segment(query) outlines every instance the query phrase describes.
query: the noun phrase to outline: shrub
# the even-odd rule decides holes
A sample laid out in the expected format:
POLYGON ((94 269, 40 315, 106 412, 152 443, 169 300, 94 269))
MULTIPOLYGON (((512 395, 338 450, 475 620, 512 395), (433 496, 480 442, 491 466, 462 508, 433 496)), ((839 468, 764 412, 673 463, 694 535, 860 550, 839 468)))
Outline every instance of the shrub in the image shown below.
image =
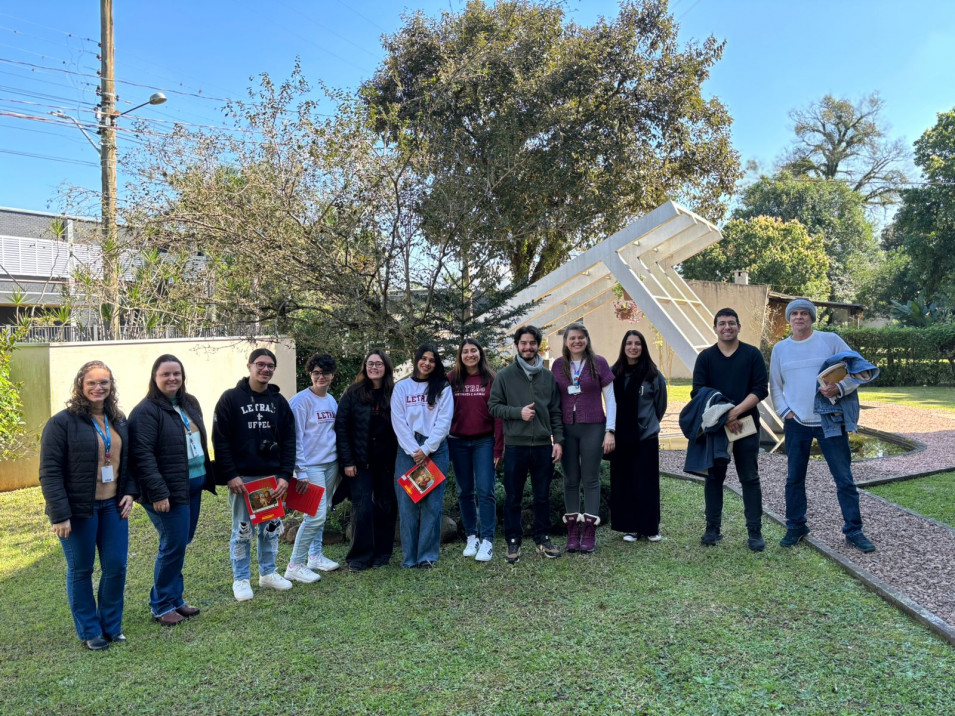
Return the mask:
POLYGON ((837 333, 855 350, 880 369, 880 375, 876 382, 882 386, 926 385, 955 385, 955 325, 939 324, 926 327, 838 328, 827 329, 837 333))

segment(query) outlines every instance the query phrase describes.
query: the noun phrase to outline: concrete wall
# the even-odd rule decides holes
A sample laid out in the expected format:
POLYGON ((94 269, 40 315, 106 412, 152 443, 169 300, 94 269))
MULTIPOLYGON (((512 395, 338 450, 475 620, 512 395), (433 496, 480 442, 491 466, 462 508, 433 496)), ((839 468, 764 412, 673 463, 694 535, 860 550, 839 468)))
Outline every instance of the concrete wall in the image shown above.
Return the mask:
MULTIPOLYGON (((651 349, 652 357, 667 378, 692 378, 692 366, 685 366, 654 331, 651 323, 645 317, 634 323, 617 318, 611 295, 609 301, 585 311, 560 325, 551 326, 544 335, 549 351, 545 356, 553 360, 561 355, 563 339, 557 332, 572 321, 582 319, 589 330, 595 351, 613 364, 619 353, 622 338, 627 330, 635 329, 643 333, 651 349)), ((746 285, 701 281, 687 281, 689 285, 712 314, 724 307, 731 307, 739 314, 742 328, 740 339, 758 347, 765 328, 765 311, 769 290, 769 286, 746 285)), ((711 342, 716 343, 715 332, 711 342)))
MULTIPOLYGON (((182 362, 187 376, 187 389, 199 399, 209 429, 215 404, 223 391, 234 386, 239 379, 248 375, 247 364, 248 356, 255 347, 270 348, 277 356, 278 366, 272 382, 280 387, 287 400, 295 393, 295 347, 293 341, 264 339, 253 342, 238 338, 213 339, 184 339, 38 344, 19 344, 12 355, 11 370, 13 380, 23 383, 22 393, 25 420, 29 434, 38 437, 49 417, 62 409, 70 395, 76 372, 89 360, 101 360, 110 367, 116 381, 120 408, 127 414, 146 395, 153 361, 160 355, 167 353, 177 356, 182 362)), ((38 484, 39 444, 31 453, 15 461, 0 462, 0 492, 38 484)))

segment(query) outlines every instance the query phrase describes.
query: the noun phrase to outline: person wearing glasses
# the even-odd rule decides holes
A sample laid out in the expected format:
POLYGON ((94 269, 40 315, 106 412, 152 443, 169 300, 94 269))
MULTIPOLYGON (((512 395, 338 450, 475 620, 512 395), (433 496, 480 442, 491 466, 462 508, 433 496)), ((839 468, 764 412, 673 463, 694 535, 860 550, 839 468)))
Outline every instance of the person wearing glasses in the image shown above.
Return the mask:
POLYGON ((245 499, 247 482, 267 476, 275 476, 278 485, 273 497, 280 500, 287 490, 289 480, 295 468, 296 444, 294 417, 287 401, 280 393, 278 386, 270 384, 277 364, 276 355, 268 349, 258 348, 251 353, 248 364, 249 376, 241 379, 234 388, 224 391, 214 410, 213 439, 217 484, 228 485, 232 519, 230 554, 234 579, 233 593, 237 601, 248 601, 254 597, 250 584, 251 568, 251 544, 253 532, 257 531, 259 587, 287 591, 293 583, 275 572, 279 537, 284 530, 281 519, 275 519, 253 526, 245 499))
POLYGON ((46 513, 61 544, 67 564, 67 596, 79 639, 91 650, 105 650, 112 643, 126 642, 122 627, 128 546, 128 520, 136 493, 135 486, 127 476, 127 421, 118 408, 116 389, 111 370, 101 361, 91 361, 82 366, 74 380, 72 394, 64 409, 49 419, 42 432, 40 459, 40 484, 46 504, 46 513), (93 591, 94 559, 98 551, 101 571, 97 597, 93 591))
POLYGON ((186 379, 183 365, 174 355, 163 354, 153 364, 147 395, 131 412, 129 419, 130 449, 130 472, 140 494, 140 500, 159 536, 159 547, 154 569, 154 584, 150 594, 149 605, 153 618, 163 626, 173 626, 200 613, 199 608, 186 603, 183 597, 184 585, 182 570, 187 547, 194 537, 200 512, 202 489, 215 493, 215 480, 209 456, 206 431, 198 399, 186 392, 186 379))
POLYGON ((360 571, 389 564, 393 551, 397 508, 394 480, 397 440, 392 426, 390 401, 394 387, 393 368, 390 358, 384 350, 374 349, 366 356, 359 374, 341 398, 335 422, 338 461, 349 483, 353 512, 351 546, 345 558, 351 571, 360 571))
POLYGON ((315 515, 305 515, 296 535, 293 551, 285 575, 286 579, 307 583, 318 581, 321 576, 314 570, 333 571, 340 565, 322 554, 323 532, 329 506, 339 482, 339 466, 337 460, 335 422, 338 402, 327 392, 335 376, 337 365, 332 355, 316 353, 307 360, 306 369, 312 385, 295 395, 289 402, 295 418, 297 490, 302 494, 307 490, 309 483, 319 485, 325 490, 315 515))

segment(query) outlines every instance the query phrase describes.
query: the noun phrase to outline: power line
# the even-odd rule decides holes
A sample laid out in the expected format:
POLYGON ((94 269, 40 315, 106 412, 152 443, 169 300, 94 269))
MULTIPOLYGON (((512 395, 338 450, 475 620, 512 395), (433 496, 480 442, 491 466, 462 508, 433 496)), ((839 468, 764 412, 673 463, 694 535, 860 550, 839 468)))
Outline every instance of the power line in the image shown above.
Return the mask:
POLYGON ((76 160, 47 155, 0 148, 0 153, 30 158, 54 161, 64 163, 99 168, 101 164, 82 160, 76 160))

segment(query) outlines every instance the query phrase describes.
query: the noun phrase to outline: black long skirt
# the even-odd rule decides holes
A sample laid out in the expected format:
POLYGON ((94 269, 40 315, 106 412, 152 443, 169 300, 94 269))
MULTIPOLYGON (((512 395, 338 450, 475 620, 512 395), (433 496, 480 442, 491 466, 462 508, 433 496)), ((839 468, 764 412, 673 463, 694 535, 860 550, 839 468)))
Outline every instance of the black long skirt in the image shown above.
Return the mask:
POLYGON ((659 439, 655 437, 622 445, 619 439, 611 461, 611 491, 610 498, 611 526, 614 531, 650 536, 659 534, 660 514, 659 439))

